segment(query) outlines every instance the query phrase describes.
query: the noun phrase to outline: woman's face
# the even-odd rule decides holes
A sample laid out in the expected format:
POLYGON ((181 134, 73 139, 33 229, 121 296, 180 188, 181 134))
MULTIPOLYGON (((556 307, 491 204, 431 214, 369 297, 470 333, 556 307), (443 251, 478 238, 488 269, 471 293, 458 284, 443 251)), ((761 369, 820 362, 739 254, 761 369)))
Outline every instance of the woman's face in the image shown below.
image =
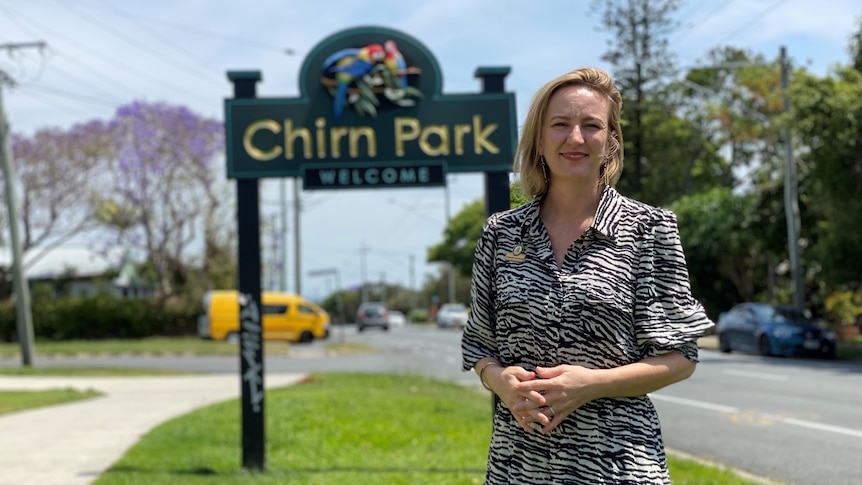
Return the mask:
POLYGON ((610 100, 588 87, 575 85, 561 88, 552 95, 549 101, 543 122, 540 151, 549 165, 550 178, 557 182, 565 180, 580 181, 598 181, 609 133, 608 120, 610 100))

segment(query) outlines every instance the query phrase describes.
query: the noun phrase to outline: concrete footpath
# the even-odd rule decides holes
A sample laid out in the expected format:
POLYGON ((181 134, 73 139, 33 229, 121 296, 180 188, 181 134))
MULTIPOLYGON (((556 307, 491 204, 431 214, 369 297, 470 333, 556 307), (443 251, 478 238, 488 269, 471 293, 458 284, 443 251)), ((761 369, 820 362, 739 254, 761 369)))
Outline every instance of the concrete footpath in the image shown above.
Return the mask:
MULTIPOLYGON (((233 374, 155 377, 32 377, 0 376, 0 390, 92 389, 101 392, 103 396, 71 403, 34 409, 0 416, 0 485, 83 485, 92 483, 142 437, 157 425, 198 408, 240 396, 239 375, 233 374)), ((267 388, 280 387, 296 383, 303 378, 302 374, 267 374, 264 381, 267 388)))

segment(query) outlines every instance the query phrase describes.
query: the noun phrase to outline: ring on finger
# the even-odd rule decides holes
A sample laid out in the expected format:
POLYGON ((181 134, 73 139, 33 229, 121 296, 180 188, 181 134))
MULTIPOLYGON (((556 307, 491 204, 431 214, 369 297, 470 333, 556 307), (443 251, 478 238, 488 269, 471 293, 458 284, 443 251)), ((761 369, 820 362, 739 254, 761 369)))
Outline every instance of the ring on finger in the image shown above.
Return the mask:
POLYGON ((554 409, 551 405, 548 405, 547 407, 550 412, 550 417, 553 417, 557 414, 556 413, 554 409))

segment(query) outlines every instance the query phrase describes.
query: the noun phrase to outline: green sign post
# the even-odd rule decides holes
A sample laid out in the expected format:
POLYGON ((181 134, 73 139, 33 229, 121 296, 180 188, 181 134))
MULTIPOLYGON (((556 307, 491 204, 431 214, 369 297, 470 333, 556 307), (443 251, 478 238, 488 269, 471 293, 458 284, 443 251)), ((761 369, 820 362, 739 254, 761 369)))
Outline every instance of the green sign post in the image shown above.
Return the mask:
POLYGON ((485 172, 486 209, 489 214, 509 208, 509 180, 517 136, 514 95, 503 90, 509 67, 480 67, 474 75, 484 83, 482 93, 442 94, 442 74, 434 56, 420 42, 403 32, 381 27, 361 27, 338 32, 320 42, 304 60, 299 77, 300 96, 295 98, 256 98, 256 84, 262 79, 258 71, 230 71, 227 76, 234 85, 234 97, 225 100, 227 176, 237 180, 237 210, 239 290, 241 298, 242 467, 253 470, 264 469, 264 410, 260 264, 259 203, 259 178, 300 177, 305 189, 362 189, 445 186, 447 172, 485 172))

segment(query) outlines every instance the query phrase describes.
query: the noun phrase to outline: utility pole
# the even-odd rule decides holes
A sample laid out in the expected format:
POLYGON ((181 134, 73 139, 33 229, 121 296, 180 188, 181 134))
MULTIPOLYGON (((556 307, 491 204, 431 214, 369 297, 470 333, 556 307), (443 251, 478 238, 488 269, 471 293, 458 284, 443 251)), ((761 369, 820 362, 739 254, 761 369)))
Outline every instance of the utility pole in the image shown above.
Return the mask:
POLYGON ((416 295, 417 291, 415 287, 415 258, 413 254, 409 254, 409 272, 410 306, 411 311, 416 309, 416 295))
MULTIPOLYGON (((446 265, 447 269, 448 283, 448 303, 455 303, 455 270, 454 266, 450 261, 446 265)), ((445 192, 445 213, 446 225, 450 224, 451 213, 450 212, 450 196, 448 184, 448 177, 444 188, 445 192)))
MULTIPOLYGON (((3 102, 3 88, 4 84, 14 85, 13 79, 0 69, 0 155, 5 183, 7 210, 9 221, 13 271, 17 328, 21 350, 23 366, 28 367, 33 366, 34 340, 29 285, 23 270, 23 261, 20 240, 19 216, 17 203, 16 180, 11 148, 10 125, 6 117, 3 102)), ((18 49, 31 48, 45 48, 45 42, 20 43, 0 44, 0 49, 4 49, 8 52, 18 49)))
POLYGON ((287 261, 288 257, 287 244, 287 222, 286 181, 282 177, 279 181, 280 194, 279 205, 280 212, 279 239, 279 246, 277 258, 281 263, 278 269, 279 273, 278 278, 279 283, 278 290, 282 292, 287 292, 287 261))
POLYGON ((302 295, 301 272, 301 238, 300 234, 301 206, 300 198, 301 182, 301 177, 295 177, 293 182, 294 204, 294 245, 295 259, 294 263, 295 283, 295 290, 297 295, 302 295))
MULTIPOLYGON (((798 199, 798 188, 796 172, 796 167, 793 156, 792 140, 789 127, 783 126, 781 132, 785 154, 784 187, 784 206, 786 219, 788 254, 791 274, 793 298, 793 307, 799 310, 804 310, 806 305, 804 279, 800 261, 800 248, 801 220, 798 199)), ((787 93, 789 81, 789 69, 785 45, 780 47, 780 69, 783 109, 786 114, 790 111, 790 105, 787 93)), ((755 64, 744 62, 742 63, 729 63, 716 66, 708 66, 704 68, 727 68, 731 69, 750 66, 755 64)), ((695 89, 713 95, 717 93, 683 79, 684 84, 695 89)), ((744 111, 755 116, 766 123, 770 123, 769 119, 761 113, 739 106, 744 111)), ((770 269, 770 279, 773 274, 770 269)))
MULTIPOLYGON (((788 247, 793 285, 793 305, 799 310, 805 310, 805 299, 804 276, 801 269, 800 258, 799 236, 801 231, 801 221, 798 202, 796 170, 792 150, 792 142, 789 128, 785 126, 782 130, 782 136, 784 143, 786 163, 785 165, 784 200, 788 239, 788 247)), ((790 109, 789 100, 787 94, 789 73, 785 47, 781 46, 780 51, 783 110, 786 114, 790 109)))
POLYGON ((364 303, 368 302, 368 293, 366 279, 366 259, 367 247, 363 240, 360 244, 360 274, 361 296, 361 302, 364 303))

